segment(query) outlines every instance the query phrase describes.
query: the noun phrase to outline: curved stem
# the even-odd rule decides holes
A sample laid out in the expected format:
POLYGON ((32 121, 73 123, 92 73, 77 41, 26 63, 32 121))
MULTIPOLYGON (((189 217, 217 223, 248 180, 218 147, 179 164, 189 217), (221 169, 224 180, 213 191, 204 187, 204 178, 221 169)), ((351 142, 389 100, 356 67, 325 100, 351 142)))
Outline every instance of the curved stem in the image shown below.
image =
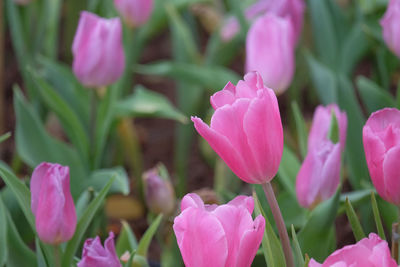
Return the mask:
POLYGON ((282 245, 283 251, 285 256, 286 264, 287 267, 294 267, 294 261, 292 252, 288 235, 286 227, 279 207, 272 187, 270 183, 266 182, 267 183, 262 184, 266 197, 271 209, 279 234, 282 245))

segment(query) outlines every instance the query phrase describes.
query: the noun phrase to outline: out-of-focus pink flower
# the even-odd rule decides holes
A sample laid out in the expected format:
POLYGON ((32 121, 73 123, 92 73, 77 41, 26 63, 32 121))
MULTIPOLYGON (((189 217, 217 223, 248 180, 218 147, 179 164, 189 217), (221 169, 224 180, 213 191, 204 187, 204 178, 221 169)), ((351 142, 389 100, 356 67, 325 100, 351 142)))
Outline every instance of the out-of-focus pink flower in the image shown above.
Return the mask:
POLYGON ((94 239, 88 239, 85 241, 81 259, 76 266, 81 267, 122 267, 115 250, 114 239, 114 235, 111 231, 108 238, 104 241, 104 248, 102 245, 99 237, 98 236, 94 239))
POLYGON ((240 80, 236 86, 229 82, 224 89, 214 94, 211 98, 211 103, 215 111, 211 119, 210 127, 197 117, 191 117, 196 129, 201 136, 206 139, 211 146, 237 176, 246 182, 259 184, 271 181, 276 174, 278 170, 282 155, 283 147, 283 132, 278 103, 274 91, 264 86, 262 78, 258 73, 253 72, 245 75, 244 81, 240 80))
POLYGON ((147 22, 151 14, 153 7, 153 0, 114 0, 114 4, 116 8, 121 15, 127 23, 129 25, 133 27, 137 27, 147 22))
POLYGON ((265 219, 260 215, 253 221, 251 214, 254 208, 254 201, 252 197, 240 196, 237 197, 225 205, 205 205, 199 196, 195 194, 188 194, 182 199, 181 206, 182 213, 175 218, 173 227, 184 262, 186 267, 204 267, 208 266, 219 267, 231 267, 238 266, 245 267, 250 266, 255 256, 263 237, 265 226, 265 219))
MULTIPOLYGON (((292 24, 294 30, 295 36, 294 41, 297 43, 302 30, 303 25, 304 9, 304 0, 260 0, 255 3, 246 9, 244 15, 246 19, 250 22, 267 13, 275 14, 280 17, 284 17, 289 18, 292 24)), ((229 41, 238 33, 240 29, 240 25, 238 19, 232 16, 227 18, 222 27, 221 32, 221 38, 225 41, 229 41)))
POLYGON ((400 58, 400 0, 390 0, 386 11, 383 18, 381 19, 380 23, 383 29, 383 37, 388 47, 400 58))
POLYGON ((299 203, 304 207, 311 208, 323 201, 331 197, 335 192, 340 182, 341 154, 345 145, 347 125, 347 117, 345 113, 340 111, 335 103, 326 107, 318 106, 314 114, 313 121, 308 140, 308 153, 298 173, 296 183, 296 192, 299 203), (339 142, 333 143, 328 137, 332 121, 332 111, 335 114, 339 128, 339 142))
POLYGON ((311 259, 308 266, 311 267, 329 267, 333 266, 338 267, 356 266, 369 267, 397 267, 396 261, 391 257, 389 248, 387 242, 383 240, 381 240, 379 236, 373 233, 370 233, 368 238, 364 238, 355 244, 346 246, 341 249, 337 250, 332 254, 321 264, 320 264, 313 259, 311 259))
POLYGON ((295 58, 294 35, 293 29, 289 20, 285 18, 281 18, 271 13, 257 19, 253 24, 247 33, 246 46, 246 63, 245 68, 246 72, 255 71, 259 72, 266 86, 273 89, 278 94, 284 92, 290 85, 294 73, 295 65, 295 58))
POLYGON ((387 201, 400 206, 400 171, 399 167, 400 163, 400 110, 393 108, 386 108, 375 112, 369 117, 363 129, 363 140, 366 159, 371 179, 379 195, 387 201))
POLYGON ((31 196, 31 208, 35 217, 36 225, 36 230, 40 239, 45 242, 51 244, 57 244, 68 241, 73 235, 75 231, 77 220, 74 203, 70 191, 70 183, 69 168, 56 164, 43 162, 35 168, 30 182, 31 196))
POLYGON ((125 65, 125 58, 122 43, 122 26, 119 18, 105 19, 89 12, 83 11, 80 16, 78 27, 73 41, 72 50, 74 58, 73 63, 73 71, 80 82, 87 87, 103 87, 114 83, 122 75, 125 65))

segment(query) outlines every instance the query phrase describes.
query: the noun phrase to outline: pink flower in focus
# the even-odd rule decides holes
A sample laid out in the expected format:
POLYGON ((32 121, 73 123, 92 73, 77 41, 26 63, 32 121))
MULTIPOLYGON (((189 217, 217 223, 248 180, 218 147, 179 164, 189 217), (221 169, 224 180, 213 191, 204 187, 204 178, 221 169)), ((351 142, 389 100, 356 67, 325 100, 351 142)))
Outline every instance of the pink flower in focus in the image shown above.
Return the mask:
POLYGON ((319 203, 331 197, 335 192, 340 182, 341 153, 344 149, 346 139, 347 121, 347 117, 345 113, 340 111, 336 104, 331 104, 326 107, 318 106, 314 114, 312 126, 308 139, 308 153, 298 173, 296 181, 296 190, 298 201, 303 207, 312 208, 319 203), (337 118, 339 129, 339 143, 333 143, 328 137, 332 121, 332 110, 337 118))
POLYGON ((247 34, 246 45, 246 63, 245 68, 246 72, 257 71, 261 75, 265 85, 273 90, 278 94, 283 93, 290 85, 294 73, 295 65, 295 51, 293 42, 294 38, 292 25, 288 19, 281 18, 271 14, 268 14, 257 19, 253 24, 247 34))
POLYGON ((142 25, 147 22, 151 14, 153 7, 153 0, 114 0, 114 4, 116 8, 121 15, 128 24, 133 27, 137 27, 142 25))
POLYGON ((205 267, 209 266, 218 267, 250 267, 262 240, 265 227, 265 219, 260 215, 253 220, 251 214, 254 208, 254 201, 252 197, 240 196, 237 197, 225 205, 205 205, 199 196, 195 194, 188 194, 182 199, 181 206, 181 214, 175 218, 173 227, 184 262, 186 267, 205 267))
POLYGON ((385 108, 371 114, 363 129, 363 140, 366 159, 371 179, 379 195, 387 201, 400 206, 400 171, 399 167, 400 161, 400 110, 393 108, 385 108))
POLYGON ((31 208, 35 217, 36 229, 39 237, 43 242, 51 244, 58 244, 70 240, 74 234, 77 220, 75 208, 70 190, 70 183, 69 168, 56 164, 43 162, 33 171, 30 183, 31 195, 31 208))
POLYGON ((115 82, 123 73, 125 65, 125 58, 122 43, 122 26, 119 18, 105 19, 84 10, 81 14, 77 30, 73 41, 72 50, 74 58, 73 63, 73 69, 74 73, 80 82, 87 87, 101 87, 109 85, 115 82))
POLYGON ((373 233, 371 233, 368 238, 364 238, 358 242, 354 245, 350 245, 346 246, 341 249, 337 250, 332 254, 321 264, 317 263, 314 259, 311 259, 308 266, 311 267, 329 267, 333 266, 338 267, 349 267, 353 266, 372 267, 397 267, 396 261, 391 257, 389 248, 387 242, 383 240, 381 240, 379 236, 373 233))
POLYGON ((114 235, 111 231, 108 238, 104 241, 104 248, 102 245, 99 237, 98 236, 94 239, 88 239, 85 241, 81 259, 76 266, 81 267, 122 267, 115 250, 114 239, 114 235))
POLYGON ((210 145, 215 151, 225 162, 237 176, 246 182, 258 184, 269 182, 276 174, 278 170, 282 155, 283 147, 283 131, 277 99, 274 92, 270 89, 264 86, 261 76, 255 72, 246 74, 243 82, 242 80, 235 86, 229 82, 224 89, 214 94, 211 98, 211 103, 215 111, 212 117, 210 127, 197 117, 191 117, 196 129, 201 136, 207 140, 210 145))
POLYGON ((400 58, 400 0, 390 0, 386 11, 383 18, 381 19, 380 23, 383 29, 383 38, 390 49, 400 58))

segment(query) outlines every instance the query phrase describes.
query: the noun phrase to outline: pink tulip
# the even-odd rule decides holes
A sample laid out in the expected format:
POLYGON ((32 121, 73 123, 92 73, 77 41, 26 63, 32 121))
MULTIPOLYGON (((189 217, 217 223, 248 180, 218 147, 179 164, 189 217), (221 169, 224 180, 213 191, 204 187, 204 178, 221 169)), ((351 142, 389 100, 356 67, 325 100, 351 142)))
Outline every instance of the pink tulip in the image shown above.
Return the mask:
POLYGON ((70 191, 70 183, 69 168, 56 164, 43 162, 35 168, 30 182, 31 196, 31 208, 36 220, 36 230, 40 239, 46 243, 57 244, 68 241, 74 235, 77 220, 74 203, 70 191))
POLYGON ((311 129, 308 140, 308 152, 297 176, 296 185, 296 190, 298 201, 303 207, 312 208, 319 203, 329 198, 335 193, 340 182, 341 154, 345 145, 347 125, 347 117, 345 113, 340 111, 335 103, 326 107, 318 106, 315 112, 311 129), (339 129, 339 142, 333 143, 328 137, 332 121, 332 110, 337 118, 339 129))
MULTIPOLYGON (((285 17, 289 18, 293 26, 295 34, 295 43, 299 38, 303 25, 304 8, 304 4, 303 0, 259 0, 250 6, 246 9, 244 15, 246 19, 250 22, 267 13, 274 14, 278 16, 283 18, 285 17)), ((238 19, 232 16, 227 18, 222 27, 221 32, 221 38, 225 41, 229 41, 238 33, 240 29, 240 25, 238 19)))
POLYGON ((381 240, 379 236, 373 233, 370 233, 368 238, 364 238, 355 244, 346 246, 341 249, 337 250, 332 254, 321 264, 320 264, 313 259, 311 259, 308 266, 311 267, 329 267, 333 266, 338 267, 356 266, 369 267, 397 267, 396 261, 391 257, 389 248, 387 242, 383 240, 381 240))
POLYGON ((206 267, 210 266, 217 267, 245 267, 250 266, 254 258, 262 240, 265 226, 265 219, 260 215, 253 221, 251 214, 254 208, 254 201, 252 197, 240 196, 237 197, 225 205, 205 205, 199 196, 195 194, 188 194, 182 199, 181 206, 182 213, 175 218, 173 227, 182 256, 186 267, 206 267))
POLYGON ((400 172, 399 168, 400 160, 400 110, 393 108, 386 108, 375 112, 369 117, 363 129, 363 140, 366 159, 371 179, 379 195, 387 201, 400 206, 400 172))
POLYGON ((252 71, 256 71, 260 73, 266 86, 272 88, 278 94, 284 92, 290 85, 293 75, 295 67, 295 57, 294 32, 291 22, 286 18, 281 18, 272 14, 268 14, 257 19, 253 24, 247 33, 246 46, 246 64, 245 68, 246 72, 252 71))
POLYGON ((99 237, 98 236, 94 239, 88 239, 85 241, 81 259, 76 266, 81 267, 122 267, 115 250, 114 241, 114 235, 111 231, 108 238, 104 241, 104 248, 102 245, 99 237))
POLYGON ((383 38, 390 49, 400 58, 400 0, 390 0, 389 4, 383 18, 381 19, 380 23, 383 29, 383 38))
POLYGON ((207 140, 210 145, 215 151, 225 162, 237 176, 246 182, 259 184, 271 181, 278 171, 283 149, 283 131, 277 99, 273 90, 265 87, 260 75, 256 73, 249 73, 244 77, 244 81, 239 81, 236 87, 230 82, 226 85, 224 89, 214 94, 211 98, 211 103, 215 111, 212 117, 210 127, 197 117, 191 117, 196 129, 201 136, 207 140))
POLYGON ((147 22, 151 14, 153 7, 153 0, 114 0, 114 4, 116 8, 121 15, 127 23, 129 25, 133 27, 139 26, 147 22))
POLYGON ((125 58, 122 43, 122 26, 119 18, 107 19, 101 18, 94 14, 84 11, 81 14, 77 30, 73 41, 72 50, 74 58, 73 63, 73 71, 80 82, 87 87, 103 87, 114 83, 123 73, 125 65, 125 58))

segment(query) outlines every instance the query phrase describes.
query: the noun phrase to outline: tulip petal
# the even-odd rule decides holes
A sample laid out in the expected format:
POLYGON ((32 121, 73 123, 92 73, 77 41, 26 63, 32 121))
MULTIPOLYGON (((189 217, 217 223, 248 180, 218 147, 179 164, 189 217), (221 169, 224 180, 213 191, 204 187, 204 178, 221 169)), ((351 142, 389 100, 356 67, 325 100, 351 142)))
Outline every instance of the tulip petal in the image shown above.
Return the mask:
POLYGON ((254 201, 253 197, 245 196, 238 196, 226 204, 235 206, 239 207, 243 207, 242 206, 246 208, 250 214, 253 212, 254 208, 254 201))
POLYGON ((204 203, 202 199, 196 194, 192 193, 188 194, 186 194, 183 198, 181 202, 181 211, 183 211, 188 208, 190 207, 199 208, 204 208, 204 203))
POLYGON ((36 167, 32 174, 31 181, 30 179, 31 200, 31 208, 34 215, 36 216, 39 198, 40 196, 40 189, 42 186, 43 179, 46 175, 48 171, 49 168, 51 168, 51 164, 47 163, 48 162, 44 162, 42 163, 36 167))
POLYGON ((224 89, 215 93, 215 94, 211 96, 210 100, 211 104, 214 109, 215 110, 227 104, 231 104, 236 100, 235 93, 235 86, 230 82, 228 82, 224 89))
POLYGON ((320 178, 323 178, 321 182, 320 189, 319 193, 322 200, 326 200, 330 198, 336 191, 339 185, 340 181, 341 157, 340 144, 338 143, 330 146, 325 162, 324 161, 322 171, 320 174, 320 178))
POLYGON ((384 158, 383 165, 383 178, 385 186, 386 192, 386 197, 389 201, 398 205, 400 204, 400 174, 399 164, 400 160, 400 146, 397 146, 390 149, 386 154, 384 158))

